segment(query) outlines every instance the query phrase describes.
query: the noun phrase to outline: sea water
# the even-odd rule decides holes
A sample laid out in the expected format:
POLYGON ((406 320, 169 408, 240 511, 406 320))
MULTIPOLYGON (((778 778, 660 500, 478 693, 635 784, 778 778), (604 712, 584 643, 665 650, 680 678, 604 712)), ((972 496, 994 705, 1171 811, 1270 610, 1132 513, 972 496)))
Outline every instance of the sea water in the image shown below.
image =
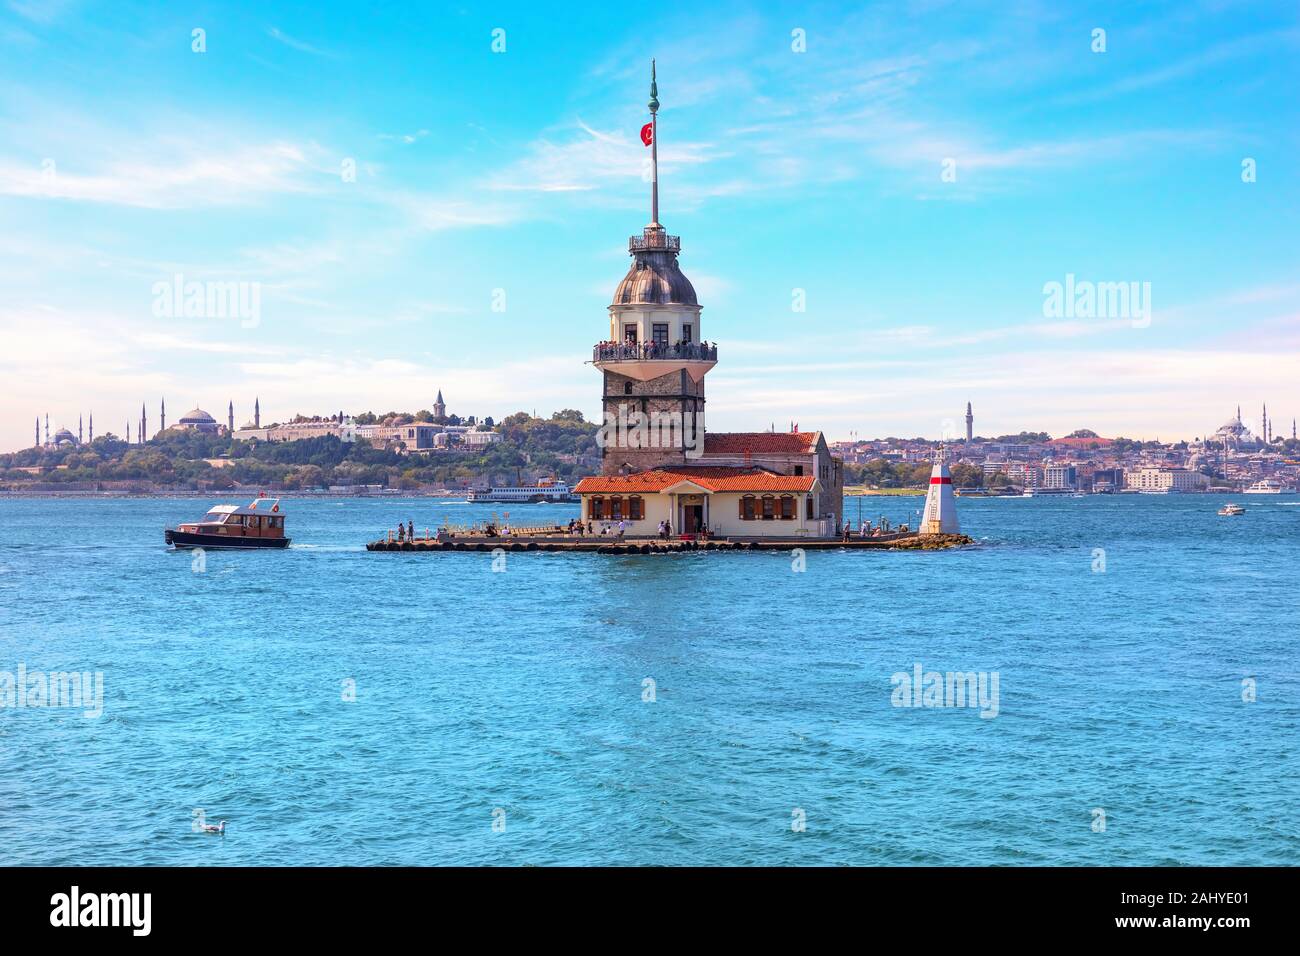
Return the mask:
MULTIPOLYGON (((418 530, 510 512, 512 522, 568 521, 576 505, 487 506, 428 499, 286 499, 288 551, 208 551, 203 560, 163 547, 163 526, 198 517, 209 502, 180 499, 0 499, 0 672, 103 674, 102 713, 87 718, 79 708, 9 705, 0 710, 0 859, 9 864, 1293 864, 1300 850, 1300 659, 1297 634, 1300 498, 1249 498, 1244 517, 1218 517, 1219 496, 959 499, 959 518, 978 546, 947 552, 815 551, 662 555, 367 553, 363 544, 409 518, 418 530), (899 675, 996 674, 996 713, 939 695, 901 700, 899 675), (198 819, 228 822, 224 837, 194 832, 198 819)), ((847 517, 914 521, 921 498, 846 499, 847 517)))

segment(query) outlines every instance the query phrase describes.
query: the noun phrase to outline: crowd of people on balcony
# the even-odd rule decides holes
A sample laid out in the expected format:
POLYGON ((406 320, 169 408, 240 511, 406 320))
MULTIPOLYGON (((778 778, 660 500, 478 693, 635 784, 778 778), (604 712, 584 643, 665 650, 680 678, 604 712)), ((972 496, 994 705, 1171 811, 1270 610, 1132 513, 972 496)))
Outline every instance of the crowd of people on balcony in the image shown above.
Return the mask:
POLYGON ((627 340, 622 342, 604 341, 597 344, 595 348, 597 361, 644 360, 667 359, 690 359, 715 361, 717 357, 717 343, 679 341, 671 345, 665 342, 650 341, 642 342, 627 340))

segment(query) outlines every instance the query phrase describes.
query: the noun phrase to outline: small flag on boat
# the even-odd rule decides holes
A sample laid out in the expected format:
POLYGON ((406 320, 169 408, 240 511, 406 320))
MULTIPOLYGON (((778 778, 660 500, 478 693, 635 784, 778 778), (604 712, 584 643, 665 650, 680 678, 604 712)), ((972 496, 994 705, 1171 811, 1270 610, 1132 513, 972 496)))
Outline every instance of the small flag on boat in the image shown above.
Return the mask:
POLYGON ((653 123, 647 123, 641 128, 640 137, 644 145, 648 147, 653 143, 653 123))

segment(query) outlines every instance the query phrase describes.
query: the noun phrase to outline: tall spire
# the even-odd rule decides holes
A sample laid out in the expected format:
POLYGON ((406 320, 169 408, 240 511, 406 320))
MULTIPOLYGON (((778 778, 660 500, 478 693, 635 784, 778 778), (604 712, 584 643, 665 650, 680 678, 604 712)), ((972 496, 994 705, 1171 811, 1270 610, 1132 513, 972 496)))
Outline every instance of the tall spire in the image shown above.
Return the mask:
POLYGON ((35 433, 35 447, 40 447, 41 442, 40 439, 40 418, 38 414, 36 418, 35 433))
POLYGON ((232 435, 234 432, 234 424, 233 401, 232 399, 229 404, 228 415, 228 430, 232 435))
POLYGON ((49 416, 46 412, 45 419, 45 444, 49 444, 50 440, 49 427, 49 416))
POLYGON ((648 105, 651 115, 651 173, 652 195, 651 221, 650 226, 659 227, 658 202, 659 204, 657 165, 657 113, 659 106, 655 68, 655 61, 652 57, 652 65, 650 91, 650 97, 648 105))
POLYGON ((165 397, 162 397, 160 405, 160 431, 166 431, 166 426, 165 401, 165 397))
POLYGON ((93 410, 89 414, 89 425, 88 434, 89 442, 93 444, 94 437, 93 414, 93 410))
POLYGON ((79 444, 83 443, 84 438, 83 431, 83 416, 79 416, 78 439, 79 444))
POLYGON ((255 397, 254 427, 260 428, 260 400, 255 397))

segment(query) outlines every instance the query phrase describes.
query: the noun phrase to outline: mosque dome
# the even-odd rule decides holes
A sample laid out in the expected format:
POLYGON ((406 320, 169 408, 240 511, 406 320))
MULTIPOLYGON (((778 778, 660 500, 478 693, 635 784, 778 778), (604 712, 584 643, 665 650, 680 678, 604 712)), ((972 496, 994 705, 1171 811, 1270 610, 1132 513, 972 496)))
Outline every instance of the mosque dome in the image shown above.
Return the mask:
POLYGON ((208 413, 202 409, 196 408, 183 415, 180 419, 180 424, 216 424, 215 419, 208 413))
POLYGON ((54 434, 54 442, 57 444, 66 442, 75 443, 76 439, 75 435, 67 428, 61 428, 54 434))

